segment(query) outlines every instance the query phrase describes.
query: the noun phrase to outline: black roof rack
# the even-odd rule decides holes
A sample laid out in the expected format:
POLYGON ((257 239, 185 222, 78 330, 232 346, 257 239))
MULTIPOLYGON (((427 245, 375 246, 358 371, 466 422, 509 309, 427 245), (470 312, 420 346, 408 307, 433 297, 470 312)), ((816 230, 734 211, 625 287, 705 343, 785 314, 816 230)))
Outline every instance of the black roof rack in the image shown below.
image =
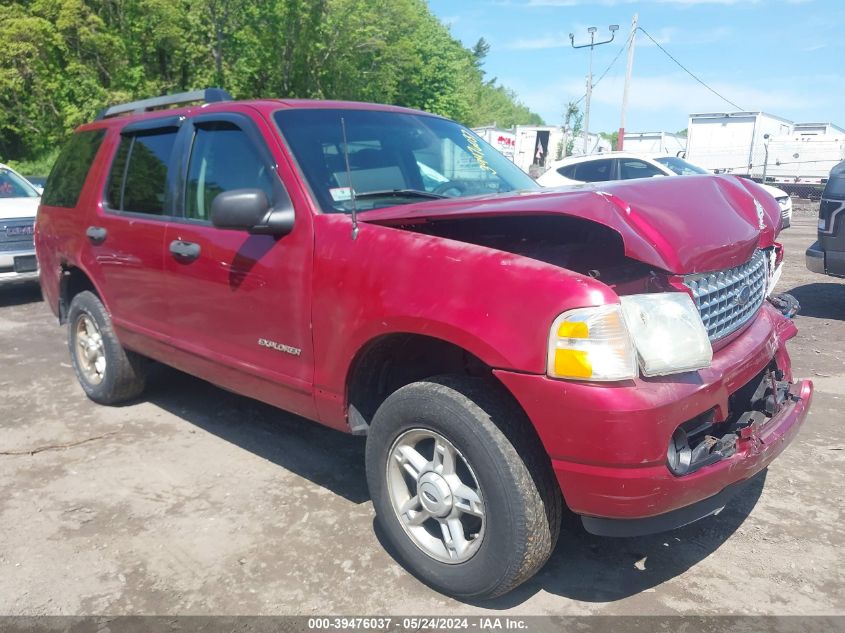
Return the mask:
POLYGON ((208 103, 232 100, 232 96, 226 90, 219 88, 208 88, 206 89, 161 96, 108 107, 101 110, 97 113, 96 120, 100 120, 127 113, 143 113, 157 108, 200 101, 208 103))

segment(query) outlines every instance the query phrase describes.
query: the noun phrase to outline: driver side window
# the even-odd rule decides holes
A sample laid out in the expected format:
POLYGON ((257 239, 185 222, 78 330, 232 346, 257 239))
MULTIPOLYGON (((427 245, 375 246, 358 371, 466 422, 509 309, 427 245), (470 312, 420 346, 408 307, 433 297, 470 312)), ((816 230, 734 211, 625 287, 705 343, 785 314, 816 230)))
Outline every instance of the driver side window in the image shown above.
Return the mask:
POLYGON ((661 176, 665 175, 661 170, 643 161, 632 159, 622 159, 620 162, 621 179, 632 179, 649 178, 655 176, 661 176))
POLYGON ((197 128, 191 153, 186 186, 185 214, 187 218, 206 221, 210 220, 211 203, 218 194, 235 189, 263 189, 269 201, 273 202, 273 186, 270 171, 253 147, 247 134, 235 125, 227 122, 216 122, 197 128))

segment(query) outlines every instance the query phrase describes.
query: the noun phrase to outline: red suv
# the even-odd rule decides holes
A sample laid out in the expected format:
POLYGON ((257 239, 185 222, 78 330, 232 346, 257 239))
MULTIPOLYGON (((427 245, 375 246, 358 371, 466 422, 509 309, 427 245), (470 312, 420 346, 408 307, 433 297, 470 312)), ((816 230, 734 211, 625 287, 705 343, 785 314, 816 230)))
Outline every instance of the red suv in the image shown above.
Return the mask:
POLYGON ((441 117, 397 107, 356 103, 283 100, 236 102, 217 89, 114 106, 76 131, 49 178, 37 219, 36 240, 43 294, 60 321, 69 325, 70 359, 88 397, 108 405, 140 396, 151 359, 343 431, 367 435, 366 473, 379 524, 402 563, 425 582, 453 596, 480 598, 501 595, 533 575, 546 561, 557 541, 563 505, 582 516, 584 528, 597 535, 637 535, 677 527, 715 513, 793 439, 808 410, 813 384, 793 381, 785 343, 797 329, 765 300, 779 257, 780 209, 756 184, 727 176, 695 176, 545 190, 469 130, 441 117))

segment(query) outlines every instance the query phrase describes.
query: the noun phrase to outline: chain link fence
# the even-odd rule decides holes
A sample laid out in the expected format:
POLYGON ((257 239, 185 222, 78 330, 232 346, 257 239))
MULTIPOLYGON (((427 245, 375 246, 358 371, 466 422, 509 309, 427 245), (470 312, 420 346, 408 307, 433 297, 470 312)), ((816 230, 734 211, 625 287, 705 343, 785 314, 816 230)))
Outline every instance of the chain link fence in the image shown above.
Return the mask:
POLYGON ((752 158, 748 174, 756 181, 777 187, 784 190, 794 198, 813 201, 819 201, 831 168, 839 161, 828 156, 815 156, 812 151, 801 148, 791 148, 787 150, 771 150, 763 144, 752 151, 752 158))

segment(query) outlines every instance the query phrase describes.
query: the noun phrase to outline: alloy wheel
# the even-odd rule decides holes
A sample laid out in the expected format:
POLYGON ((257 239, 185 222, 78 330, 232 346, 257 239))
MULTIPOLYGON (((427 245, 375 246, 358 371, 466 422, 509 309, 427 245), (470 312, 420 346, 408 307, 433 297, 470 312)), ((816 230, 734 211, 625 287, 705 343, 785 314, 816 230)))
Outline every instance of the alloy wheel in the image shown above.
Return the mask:
POLYGON ((94 320, 87 314, 82 313, 77 321, 75 339, 75 351, 77 363, 86 380, 93 385, 100 384, 103 380, 106 368, 106 359, 103 339, 100 331, 94 320))
POLYGON ((483 540, 487 517, 482 492, 472 468, 464 455, 445 437, 434 431, 426 429, 414 429, 405 432, 396 439, 388 455, 386 470, 387 489, 393 509, 403 528, 417 547, 437 561, 453 564, 466 562, 477 552, 483 540))

